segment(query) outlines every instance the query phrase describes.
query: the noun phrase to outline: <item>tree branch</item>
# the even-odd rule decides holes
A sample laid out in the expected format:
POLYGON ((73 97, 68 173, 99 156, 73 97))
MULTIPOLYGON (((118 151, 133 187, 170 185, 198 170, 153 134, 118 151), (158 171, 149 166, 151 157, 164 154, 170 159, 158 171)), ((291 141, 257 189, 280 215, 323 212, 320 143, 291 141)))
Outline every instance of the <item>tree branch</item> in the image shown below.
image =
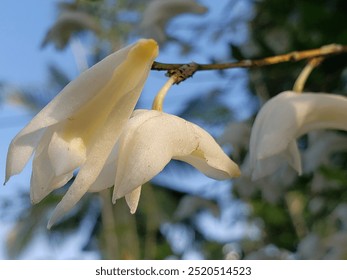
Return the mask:
POLYGON ((168 76, 172 76, 174 74, 182 76, 180 80, 175 83, 178 83, 192 76, 195 72, 199 71, 214 70, 221 70, 235 68, 250 68, 259 67, 276 64, 287 62, 295 62, 306 59, 310 59, 320 57, 325 57, 331 55, 347 52, 347 46, 335 44, 331 44, 315 49, 300 51, 296 51, 285 54, 268 57, 260 59, 252 60, 243 60, 235 62, 224 63, 204 64, 195 63, 195 62, 183 64, 172 64, 168 63, 154 62, 151 69, 158 71, 168 71, 168 76))

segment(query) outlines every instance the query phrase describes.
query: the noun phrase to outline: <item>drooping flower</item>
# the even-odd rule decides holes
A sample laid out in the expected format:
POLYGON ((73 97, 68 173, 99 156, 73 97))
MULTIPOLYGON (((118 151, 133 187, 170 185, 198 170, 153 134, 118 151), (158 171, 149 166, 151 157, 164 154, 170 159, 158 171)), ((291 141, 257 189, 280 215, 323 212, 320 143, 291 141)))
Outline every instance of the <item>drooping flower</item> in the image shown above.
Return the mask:
POLYGON ((145 36, 148 36, 155 39, 160 44, 164 42, 167 38, 165 30, 167 23, 174 17, 178 15, 186 13, 197 14, 204 14, 208 9, 194 0, 152 0, 148 5, 144 11, 142 21, 140 27, 145 36))
POLYGON ((332 129, 347 130, 347 98, 342 96, 332 94, 320 93, 308 93, 298 94, 291 91, 287 91, 279 94, 267 102, 261 109, 257 116, 252 129, 250 143, 250 164, 252 172, 252 178, 255 179, 268 175, 276 170, 284 159, 300 174, 302 173, 301 160, 297 144, 296 139, 310 131, 320 129, 332 129))
POLYGON ((278 166, 276 172, 268 176, 265 176, 256 180, 257 181, 252 180, 252 176, 251 172, 250 163, 249 152, 244 159, 240 167, 242 176, 233 182, 233 188, 238 194, 242 198, 248 199, 255 195, 261 195, 262 200, 266 201, 273 204, 283 199, 287 188, 292 185, 292 184, 297 177, 295 170, 294 170, 287 165, 285 161, 278 166))
MULTIPOLYGON (((112 187, 114 184, 113 202, 124 196, 130 208, 131 214, 135 212, 139 201, 141 190, 141 186, 162 171, 165 166, 173 159, 180 160, 188 163, 195 167, 207 176, 220 180, 228 179, 234 177, 238 177, 240 173, 239 167, 226 155, 210 134, 198 126, 179 117, 154 110, 136 110, 124 129, 117 144, 114 148, 100 174, 87 191, 96 192, 112 187)), ((71 204, 64 197, 56 209, 49 223, 49 227, 54 223, 71 208, 71 204)))
POLYGON ((245 122, 232 122, 227 125, 227 126, 223 133, 218 140, 218 143, 222 145, 228 144, 232 146, 233 152, 233 157, 237 159, 240 159, 241 155, 241 151, 246 148, 247 144, 249 141, 251 131, 251 127, 249 123, 245 122))
POLYGON ((303 169, 304 173, 309 173, 314 171, 320 166, 325 165, 329 165, 331 162, 331 158, 334 153, 340 152, 347 151, 347 136, 334 132, 317 132, 309 134, 308 148, 304 151, 303 156, 303 169))
POLYGON ((53 43, 57 49, 61 49, 65 48, 74 32, 75 33, 83 31, 88 30, 92 31, 96 33, 100 31, 100 27, 98 23, 94 17, 86 13, 81 11, 65 9, 61 14, 55 24, 48 30, 42 43, 40 47, 45 47, 49 43, 53 43))
POLYGON ((44 108, 40 111, 26 127, 22 129, 12 141, 8 151, 6 171, 6 181, 13 175, 21 172, 34 152, 33 167, 31 182, 31 201, 36 204, 52 191, 62 186, 72 178, 74 169, 81 168, 74 182, 67 192, 63 199, 65 207, 72 207, 90 187, 102 169, 118 138, 124 126, 131 115, 149 73, 152 63, 158 53, 158 47, 156 41, 149 39, 143 39, 110 55, 83 73, 76 79, 70 83, 44 108))
POLYGON ((299 259, 308 260, 316 259, 335 260, 340 259, 344 259, 347 252, 347 231, 343 229, 338 231, 331 233, 327 236, 322 237, 314 233, 311 233, 306 236, 300 242, 296 254, 299 259))

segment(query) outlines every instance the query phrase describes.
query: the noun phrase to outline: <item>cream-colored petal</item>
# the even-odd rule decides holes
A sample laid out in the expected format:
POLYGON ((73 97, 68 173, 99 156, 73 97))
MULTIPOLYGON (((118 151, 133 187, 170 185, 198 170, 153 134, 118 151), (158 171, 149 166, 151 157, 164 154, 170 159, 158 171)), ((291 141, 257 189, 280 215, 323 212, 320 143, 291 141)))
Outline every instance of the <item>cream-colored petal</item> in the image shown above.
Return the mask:
MULTIPOLYGON (((121 79, 115 79, 115 72, 122 65, 122 70, 130 70, 129 63, 125 63, 129 56, 133 58, 131 63, 133 68, 138 69, 132 65, 137 65, 133 60, 134 56, 142 55, 144 60, 152 61, 157 54, 157 46, 150 48, 143 47, 143 45, 149 44, 156 45, 153 40, 140 40, 139 42, 124 48, 110 55, 84 72, 77 78, 69 83, 50 103, 37 114, 27 126, 22 129, 12 141, 10 145, 7 158, 6 173, 6 182, 11 175, 18 174, 22 170, 32 154, 44 132, 44 128, 48 127, 64 120, 68 120, 73 115, 83 106, 92 101, 105 87, 112 88, 111 84, 118 84, 129 73, 124 73, 121 79), (153 49, 151 54, 146 53, 146 49, 153 49)), ((125 79, 130 83, 134 80, 130 78, 129 80, 125 79)))
POLYGON ((106 189, 110 188, 114 185, 116 173, 116 161, 118 154, 118 145, 117 143, 108 157, 105 164, 100 173, 94 182, 93 182, 88 190, 88 192, 99 192, 106 189))
POLYGON ((51 182, 51 186, 53 190, 57 189, 63 186, 70 181, 73 177, 73 172, 69 172, 69 173, 64 174, 54 177, 51 182))
POLYGON ((87 159, 85 163, 81 168, 74 182, 56 208, 49 222, 48 229, 62 216, 73 207, 88 190, 95 181, 102 170, 112 150, 115 145, 122 130, 130 116, 137 102, 154 60, 158 53, 158 47, 154 40, 142 40, 135 45, 128 54, 127 59, 123 64, 118 67, 114 74, 114 79, 118 80, 118 97, 116 100, 116 104, 103 123, 99 125, 97 138, 93 142, 87 154, 87 159))
POLYGON ((301 174, 301 162, 299 152, 295 142, 298 137, 312 130, 319 129, 338 129, 347 130, 347 122, 345 121, 347 117, 347 98, 338 95, 319 93, 307 93, 299 94, 289 91, 279 94, 267 102, 261 109, 257 116, 252 129, 250 144, 250 163, 253 170, 253 178, 257 178, 268 175, 276 169, 274 164, 271 163, 271 159, 275 159, 276 164, 278 164, 278 155, 281 155, 301 174))
POLYGON ((189 132, 189 124, 185 121, 177 122, 178 118, 170 118, 168 114, 153 110, 141 110, 141 112, 136 111, 137 113, 129 120, 119 141, 119 154, 117 160, 117 170, 113 197, 113 201, 124 196, 151 179, 161 171, 171 159, 174 153, 190 154, 198 144, 197 140, 189 132))
MULTIPOLYGON (((129 105, 128 103, 131 99, 130 94, 129 98, 125 98, 118 104, 125 104, 121 106, 118 111, 114 111, 105 125, 101 129, 98 141, 94 143, 89 152, 85 164, 81 167, 75 180, 54 211, 48 225, 48 229, 60 218, 74 206, 89 189, 97 179, 103 168, 109 155, 110 154, 127 119, 130 115, 125 115, 129 109, 129 105)), ((133 105, 135 106, 137 99, 136 99, 133 105)))
POLYGON ((200 127, 194 124, 191 124, 193 128, 193 132, 195 136, 199 139, 198 146, 194 152, 188 155, 180 156, 176 156, 173 158, 184 161, 190 164, 196 168, 207 176, 219 180, 223 180, 232 178, 240 176, 240 170, 237 164, 236 164, 226 155, 222 149, 217 143, 212 136, 200 127))
POLYGON ((332 94, 320 93, 303 93, 301 99, 299 99, 292 97, 294 105, 296 108, 298 119, 304 120, 300 125, 299 129, 297 132, 296 137, 303 135, 310 131, 314 130, 323 129, 328 129, 347 130, 347 124, 346 120, 347 116, 347 98, 344 96, 332 94))
POLYGON ((48 129, 46 132, 37 148, 33 161, 32 173, 30 185, 30 191, 31 201, 35 204, 39 202, 51 192, 56 189, 64 185, 72 178, 73 174, 73 170, 65 174, 61 174, 58 176, 55 174, 53 165, 52 164, 48 152, 49 143, 51 140, 53 132, 52 129, 48 129))
POLYGON ((51 140, 48 146, 48 155, 56 176, 63 175, 67 173, 70 173, 76 169, 84 163, 86 159, 86 148, 81 138, 74 138, 68 141, 60 137, 58 133, 54 132, 51 140))
MULTIPOLYGON (((39 161, 33 168, 30 184, 30 196, 32 204, 37 204, 44 198, 53 191, 63 186, 73 177, 73 173, 63 174, 57 177, 54 174, 53 168, 43 161, 39 161)), ((45 159, 45 157, 41 157, 41 159, 45 159)))
POLYGON ((255 163, 251 166, 252 170, 251 175, 252 180, 257 180, 276 171, 283 162, 285 162, 286 157, 285 157, 282 152, 281 154, 277 154, 271 157, 265 158, 255 161, 255 163))
POLYGON ((133 214, 136 212, 140 197, 141 193, 141 186, 135 188, 132 192, 125 195, 125 199, 130 210, 130 213, 133 214))
POLYGON ((45 132, 45 128, 42 128, 33 133, 28 134, 24 136, 19 136, 18 137, 19 133, 11 142, 8 150, 6 163, 5 184, 9 179, 10 177, 21 172, 33 153, 34 149, 36 148, 39 143, 41 138, 45 132))
POLYGON ((309 139, 309 144, 308 148, 304 151, 303 158, 303 165, 305 173, 312 172, 322 165, 329 164, 329 161, 332 154, 338 152, 347 151, 347 137, 344 135, 332 132, 323 132, 319 133, 318 137, 309 137, 314 139, 309 139))
POLYGON ((148 181, 161 172, 172 158, 183 160, 193 165, 209 176, 220 179, 224 179, 239 175, 239 170, 236 164, 227 157, 219 146, 209 134, 197 126, 184 120, 179 117, 152 110, 144 110, 136 114, 128 123, 119 141, 119 155, 117 161, 117 170, 113 197, 113 201, 130 193, 136 188, 148 181))
POLYGON ((286 159, 290 166, 297 171, 300 176, 302 173, 301 159, 300 154, 296 141, 294 141, 296 140, 292 141, 288 144, 288 148, 286 152, 285 153, 286 159))

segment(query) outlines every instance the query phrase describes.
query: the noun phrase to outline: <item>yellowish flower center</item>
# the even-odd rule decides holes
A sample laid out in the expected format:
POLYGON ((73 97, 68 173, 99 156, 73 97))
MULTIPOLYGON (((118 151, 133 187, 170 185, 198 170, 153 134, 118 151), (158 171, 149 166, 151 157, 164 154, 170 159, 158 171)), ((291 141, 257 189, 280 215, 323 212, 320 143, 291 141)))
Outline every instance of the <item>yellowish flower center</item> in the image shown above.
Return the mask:
POLYGON ((144 69, 150 67, 149 63, 157 56, 158 50, 157 43, 153 40, 140 40, 129 52, 124 62, 115 69, 109 82, 95 94, 95 96, 85 104, 72 116, 66 120, 64 127, 61 132, 61 136, 67 141, 70 141, 75 138, 80 138, 86 147, 98 136, 98 131, 106 121, 112 110, 115 110, 122 98, 126 98, 126 94, 130 94, 137 87, 139 82, 144 78, 144 69))

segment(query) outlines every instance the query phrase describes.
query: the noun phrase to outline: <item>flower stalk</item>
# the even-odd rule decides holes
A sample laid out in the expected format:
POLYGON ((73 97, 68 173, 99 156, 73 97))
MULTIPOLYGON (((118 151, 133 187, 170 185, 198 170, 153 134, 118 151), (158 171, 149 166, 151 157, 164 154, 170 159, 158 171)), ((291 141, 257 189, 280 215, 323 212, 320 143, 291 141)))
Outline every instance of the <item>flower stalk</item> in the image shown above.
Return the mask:
POLYGON ((176 76, 174 75, 170 77, 161 89, 160 89, 153 102, 152 109, 154 110, 161 111, 163 110, 163 106, 164 100, 168 91, 175 82, 176 80, 176 76))
POLYGON ((299 93, 299 94, 303 92, 304 87, 309 76, 316 67, 319 66, 324 59, 324 57, 317 57, 310 60, 309 61, 300 73, 294 84, 293 89, 294 92, 299 93))

